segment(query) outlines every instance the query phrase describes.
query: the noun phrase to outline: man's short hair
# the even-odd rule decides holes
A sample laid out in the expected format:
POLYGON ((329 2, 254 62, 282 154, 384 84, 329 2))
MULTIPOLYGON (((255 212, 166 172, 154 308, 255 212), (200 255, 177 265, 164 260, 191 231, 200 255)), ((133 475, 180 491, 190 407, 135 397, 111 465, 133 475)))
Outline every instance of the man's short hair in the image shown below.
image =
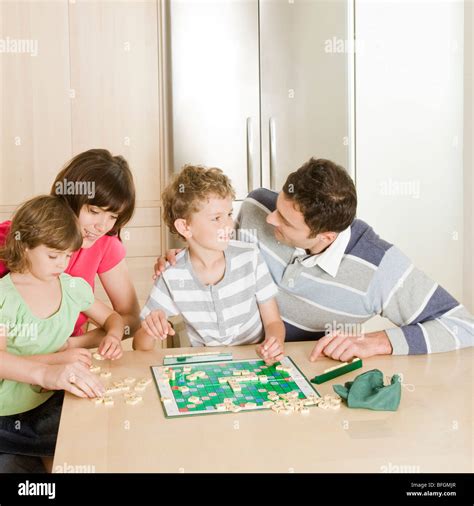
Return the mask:
POLYGON ((289 175, 283 187, 283 191, 286 197, 294 201, 298 210, 303 214, 305 222, 311 230, 310 237, 314 237, 318 234, 324 232, 340 232, 350 226, 356 216, 357 196, 354 183, 344 168, 328 160, 312 158, 297 170, 289 175))

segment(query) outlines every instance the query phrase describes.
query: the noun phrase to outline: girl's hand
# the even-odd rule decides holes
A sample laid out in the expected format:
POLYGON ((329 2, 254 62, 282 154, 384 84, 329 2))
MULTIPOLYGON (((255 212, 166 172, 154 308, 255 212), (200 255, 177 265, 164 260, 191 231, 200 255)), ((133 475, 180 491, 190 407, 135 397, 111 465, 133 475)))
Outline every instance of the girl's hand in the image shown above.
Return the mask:
POLYGON ((102 397, 105 393, 105 387, 99 380, 96 375, 92 374, 85 365, 79 362, 56 365, 47 365, 44 370, 41 385, 46 390, 65 390, 79 397, 86 398, 102 397))
POLYGON ((98 353, 107 359, 115 360, 120 358, 123 356, 123 352, 121 344, 121 339, 113 335, 107 334, 102 340, 100 344, 98 349, 98 353))
POLYGON ((281 360, 284 356, 284 346, 282 342, 276 338, 271 336, 265 339, 263 343, 262 343, 256 347, 256 352, 258 356, 264 360, 267 365, 272 365, 277 362, 281 360))
POLYGON ((150 312, 142 322, 142 327, 147 334, 152 337, 163 340, 167 338, 169 334, 172 336, 176 334, 174 330, 167 320, 166 314, 161 310, 157 310, 150 312))
POLYGON ((84 348, 72 348, 64 351, 60 351, 56 353, 56 364, 64 364, 81 363, 89 368, 92 364, 91 352, 84 348))

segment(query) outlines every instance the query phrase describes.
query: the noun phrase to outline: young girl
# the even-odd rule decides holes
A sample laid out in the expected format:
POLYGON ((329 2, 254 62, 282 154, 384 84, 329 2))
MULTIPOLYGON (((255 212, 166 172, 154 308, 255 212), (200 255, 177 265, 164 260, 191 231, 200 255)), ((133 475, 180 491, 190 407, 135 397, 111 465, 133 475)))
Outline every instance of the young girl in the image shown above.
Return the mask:
POLYGON ((0 471, 11 471, 12 454, 21 467, 21 456, 44 457, 53 456, 61 406, 61 393, 54 394, 54 390, 66 390, 80 397, 94 397, 103 395, 104 389, 99 380, 88 370, 91 363, 90 351, 83 349, 64 349, 81 312, 102 326, 105 333, 101 343, 102 355, 112 359, 119 358, 122 353, 121 345, 124 329, 122 317, 99 301, 95 301, 91 287, 85 280, 64 273, 73 253, 81 247, 83 238, 75 215, 64 201, 53 196, 42 196, 31 199, 21 206, 14 216, 5 245, 0 251, 0 257, 11 271, 0 280, 0 471))
MULTIPOLYGON (((126 160, 120 156, 112 156, 109 151, 102 149, 92 149, 79 154, 70 161, 57 176, 51 188, 51 194, 64 201, 74 212, 78 218, 83 242, 81 247, 73 253, 65 270, 69 275, 84 278, 93 289, 97 274, 112 304, 112 308, 122 316, 125 326, 125 337, 131 336, 140 325, 138 300, 125 261, 125 249, 120 239, 120 231, 132 217, 135 205, 135 189, 132 175, 126 160)), ((72 332, 72 336, 81 336, 70 340, 70 346, 79 347, 85 346, 90 347, 97 346, 104 336, 103 329, 96 329, 83 336, 87 318, 85 314, 81 313, 72 332)), ((0 247, 4 244, 6 236, 11 226, 11 221, 0 223, 0 247)), ((0 278, 8 272, 8 267, 0 262, 0 278)))

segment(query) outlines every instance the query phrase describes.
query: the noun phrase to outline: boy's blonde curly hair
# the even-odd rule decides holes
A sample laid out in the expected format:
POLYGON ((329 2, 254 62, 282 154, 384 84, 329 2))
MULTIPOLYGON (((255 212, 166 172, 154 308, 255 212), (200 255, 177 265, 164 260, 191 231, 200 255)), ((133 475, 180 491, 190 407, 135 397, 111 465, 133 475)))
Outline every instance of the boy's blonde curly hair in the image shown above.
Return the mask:
POLYGON ((164 219, 171 233, 180 235, 174 225, 175 219, 189 219, 192 214, 200 210, 200 204, 210 197, 215 196, 222 198, 231 197, 233 201, 235 198, 235 191, 229 178, 218 168, 207 168, 203 166, 185 165, 163 191, 162 196, 164 219))

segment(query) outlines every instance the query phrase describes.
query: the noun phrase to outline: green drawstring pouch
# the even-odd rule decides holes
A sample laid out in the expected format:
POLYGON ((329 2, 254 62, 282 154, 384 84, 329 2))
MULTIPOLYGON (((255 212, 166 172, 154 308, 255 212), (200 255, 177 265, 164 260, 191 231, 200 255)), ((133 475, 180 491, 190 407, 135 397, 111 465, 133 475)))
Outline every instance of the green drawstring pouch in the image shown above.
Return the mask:
POLYGON ((383 379, 383 374, 378 368, 361 374, 356 377, 354 381, 348 382, 343 385, 333 385, 333 389, 341 398, 345 400, 349 408, 362 408, 383 411, 396 411, 399 405, 401 397, 401 384, 400 375, 394 374, 389 385, 384 386, 383 379))

